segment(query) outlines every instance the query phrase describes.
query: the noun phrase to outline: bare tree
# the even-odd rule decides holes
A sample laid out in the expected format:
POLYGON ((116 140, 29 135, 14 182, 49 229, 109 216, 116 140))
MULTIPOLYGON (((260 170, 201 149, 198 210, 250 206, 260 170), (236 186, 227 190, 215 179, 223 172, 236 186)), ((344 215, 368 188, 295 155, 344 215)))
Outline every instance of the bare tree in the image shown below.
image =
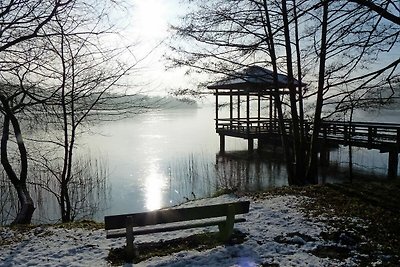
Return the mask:
POLYGON ((7 97, 3 94, 0 94, 0 100, 2 105, 3 119, 1 145, 1 162, 4 169, 12 183, 17 191, 19 200, 21 204, 21 208, 14 222, 15 223, 30 223, 31 217, 35 208, 26 186, 27 178, 27 153, 25 145, 22 138, 21 128, 17 118, 14 113, 15 111, 15 107, 9 104, 15 100, 13 95, 7 97), (10 132, 10 126, 12 126, 20 157, 20 171, 18 175, 10 162, 8 152, 8 143, 10 132))
MULTIPOLYGON (((27 189, 28 170, 27 151, 21 129, 17 114, 24 105, 29 97, 24 90, 20 91, 16 91, 14 87, 5 87, 4 82, 0 92, 0 109, 3 119, 1 145, 1 163, 7 175, 17 191, 20 204, 20 209, 13 223, 30 223, 32 215, 35 209, 34 204, 27 189), (8 147, 10 140, 10 133, 13 133, 18 148, 19 158, 19 167, 14 167, 11 161, 8 147)), ((18 45, 27 42, 39 37, 43 32, 43 28, 53 20, 56 14, 60 13, 74 1, 70 0, 58 0, 54 1, 38 0, 29 1, 23 0, 17 0, 15 1, 2 1, 0 5, 0 25, 1 29, 0 42, 0 57, 2 63, 7 63, 7 53, 16 53, 12 50, 18 45)), ((8 69, 3 67, 0 70, 0 75, 8 69)))
MULTIPOLYGON (((123 90, 118 94, 113 92, 119 86, 118 82, 133 71, 138 62, 130 57, 131 62, 121 61, 122 56, 126 59, 130 52, 128 48, 118 48, 114 47, 110 49, 104 48, 99 41, 99 37, 108 32, 97 27, 101 23, 97 21, 90 21, 94 28, 84 33, 71 32, 71 28, 74 32, 78 25, 67 25, 61 21, 57 21, 58 25, 59 35, 49 38, 51 50, 57 57, 48 68, 57 77, 59 90, 52 101, 47 103, 51 108, 50 118, 55 119, 56 129, 61 129, 62 137, 52 142, 62 149, 62 163, 59 171, 49 169, 54 175, 59 184, 59 193, 55 194, 60 206, 62 222, 68 222, 73 220, 78 211, 74 210, 70 190, 77 177, 74 172, 76 142, 81 128, 85 129, 85 125, 92 120, 97 120, 101 117, 106 117, 113 113, 120 115, 128 113, 142 112, 144 107, 135 102, 129 103, 123 99, 127 97, 123 90)), ((78 21, 73 21, 81 26, 83 25, 78 21)))
POLYGON ((398 25, 400 25, 400 16, 399 16, 395 14, 400 12, 400 8, 397 1, 381 1, 361 0, 351 0, 349 1, 354 2, 362 6, 363 6, 369 10, 375 12, 381 17, 386 19, 398 25))
POLYGON ((323 6, 323 15, 321 29, 321 36, 319 52, 319 71, 318 75, 317 98, 315 108, 313 126, 314 124, 314 130, 311 137, 309 158, 308 161, 309 166, 308 167, 307 172, 308 179, 316 182, 317 172, 317 167, 318 161, 317 157, 318 153, 318 140, 319 132, 321 121, 321 117, 323 105, 323 101, 325 78, 326 59, 327 49, 327 38, 328 16, 328 3, 324 1, 323 6))
POLYGON ((253 64, 261 64, 265 66, 271 66, 275 73, 279 70, 288 76, 290 92, 289 99, 290 118, 293 129, 293 143, 283 141, 288 169, 290 184, 302 184, 316 181, 317 167, 317 144, 319 132, 319 126, 324 114, 330 114, 342 109, 343 104, 355 93, 363 98, 375 86, 384 82, 390 84, 398 75, 396 68, 399 62, 397 57, 382 67, 380 63, 381 55, 392 51, 397 44, 399 29, 396 19, 392 15, 399 10, 391 1, 344 1, 275 1, 247 0, 223 1, 216 0, 207 2, 195 1, 193 11, 185 16, 181 25, 175 27, 179 37, 189 42, 195 42, 199 46, 173 45, 173 51, 180 56, 171 57, 176 66, 188 66, 193 69, 218 74, 231 72, 239 68, 253 64), (308 83, 311 90, 305 96, 313 110, 307 115, 313 118, 313 136, 309 149, 304 149, 308 137, 302 122, 306 107, 302 104, 304 92, 296 89, 293 82, 296 76, 308 83))
POLYGON ((0 109, 3 119, 1 145, 1 163, 10 180, 16 189, 21 207, 13 223, 30 223, 35 208, 27 186, 30 181, 36 183, 34 176, 29 179, 29 160, 37 163, 42 159, 46 166, 57 166, 48 161, 59 159, 57 155, 45 158, 40 155, 29 155, 27 147, 26 136, 23 137, 23 127, 29 127, 29 121, 39 122, 45 129, 59 126, 64 135, 59 139, 50 138, 38 140, 30 136, 29 141, 51 144, 63 148, 61 174, 53 169, 48 169, 60 183, 59 199, 63 221, 72 220, 71 207, 68 184, 73 178, 73 154, 78 126, 92 119, 100 119, 104 112, 112 113, 118 118, 136 111, 140 103, 130 103, 126 95, 126 86, 122 79, 133 71, 137 62, 129 48, 122 46, 118 48, 108 46, 107 41, 115 31, 108 21, 110 17, 108 12, 116 4, 112 1, 95 2, 67 0, 36 0, 32 1, 18 0, 0 3, 0 25, 1 29, 0 42, 0 109), (135 59, 126 65, 122 65, 122 58, 135 59), (120 95, 111 94, 111 88, 119 88, 120 95), (14 134, 14 143, 9 137, 14 134))

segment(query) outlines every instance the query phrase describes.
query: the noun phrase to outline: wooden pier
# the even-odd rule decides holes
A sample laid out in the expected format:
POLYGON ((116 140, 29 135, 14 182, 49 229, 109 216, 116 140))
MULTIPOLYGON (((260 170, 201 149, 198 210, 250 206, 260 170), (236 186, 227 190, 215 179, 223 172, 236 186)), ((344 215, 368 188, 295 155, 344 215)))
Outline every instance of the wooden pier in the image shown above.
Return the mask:
MULTIPOLYGON (((400 151, 400 124, 367 122, 350 122, 328 121, 322 121, 319 139, 321 147, 326 149, 321 149, 321 154, 324 158, 329 160, 329 147, 341 145, 346 146, 360 147, 370 149, 376 149, 383 153, 388 153, 388 177, 397 177, 398 161, 398 155, 400 151)), ((264 143, 279 144, 281 139, 281 132, 278 126, 278 121, 267 118, 251 118, 237 119, 221 118, 216 121, 216 131, 220 137, 220 151, 225 152, 225 137, 227 136, 245 139, 248 141, 248 148, 250 151, 254 149, 254 140, 258 140, 259 148, 264 143)), ((308 138, 311 138, 312 127, 309 122, 305 122, 305 127, 308 138)), ((290 122, 288 119, 285 123, 285 131, 290 136, 292 132, 290 122)))
POLYGON ((323 144, 331 144, 349 146, 360 147, 370 149, 376 149, 383 153, 388 153, 388 177, 393 178, 397 177, 398 163, 398 155, 400 151, 400 124, 368 122, 348 122, 324 121, 322 124, 320 134, 320 142, 323 144))
MULTIPOLYGON (((225 152, 225 137, 229 136, 248 140, 248 150, 252 151, 254 147, 254 140, 258 140, 258 148, 262 147, 264 143, 281 144, 281 133, 277 118, 277 109, 275 105, 275 98, 288 94, 288 81, 286 76, 278 73, 278 80, 274 79, 271 71, 258 66, 252 66, 233 74, 207 88, 214 90, 216 111, 215 116, 215 123, 216 131, 220 137, 220 151, 225 152), (220 106, 229 106, 229 112, 227 117, 221 117, 220 106), (224 96, 227 101, 221 101, 224 96)), ((398 161, 398 155, 400 151, 400 124, 368 122, 355 122, 323 121, 319 132, 320 160, 329 162, 329 147, 341 145, 371 149, 376 149, 383 153, 388 153, 388 177, 397 177, 398 161)), ((308 140, 311 140, 312 124, 306 121, 304 125, 304 130, 308 140)), ((286 120, 284 124, 284 132, 291 137, 292 127, 290 120, 286 120)), ((306 85, 295 80, 296 91, 300 96, 302 88, 306 85)))

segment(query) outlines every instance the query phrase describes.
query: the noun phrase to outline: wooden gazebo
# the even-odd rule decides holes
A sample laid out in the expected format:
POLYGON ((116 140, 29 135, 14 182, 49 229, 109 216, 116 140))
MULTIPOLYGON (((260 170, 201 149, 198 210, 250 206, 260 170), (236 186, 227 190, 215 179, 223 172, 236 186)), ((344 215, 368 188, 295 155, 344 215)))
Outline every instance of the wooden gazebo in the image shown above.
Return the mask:
MULTIPOLYGON (((274 98, 289 93, 287 76, 282 74, 278 74, 278 83, 274 82, 273 76, 273 72, 259 66, 250 66, 239 72, 234 73, 223 79, 207 87, 214 90, 216 111, 215 113, 216 131, 220 137, 220 152, 225 152, 225 136, 248 139, 248 149, 253 151, 254 145, 254 139, 258 139, 259 148, 263 141, 279 140, 279 131, 277 117, 277 113, 274 98), (219 107, 222 102, 220 97, 229 97, 229 117, 221 117, 219 107), (257 102, 256 112, 251 112, 252 102, 257 102), (242 106, 242 102, 245 103, 245 112, 241 112, 242 106)), ((299 82, 295 80, 295 87, 299 88, 299 82)))

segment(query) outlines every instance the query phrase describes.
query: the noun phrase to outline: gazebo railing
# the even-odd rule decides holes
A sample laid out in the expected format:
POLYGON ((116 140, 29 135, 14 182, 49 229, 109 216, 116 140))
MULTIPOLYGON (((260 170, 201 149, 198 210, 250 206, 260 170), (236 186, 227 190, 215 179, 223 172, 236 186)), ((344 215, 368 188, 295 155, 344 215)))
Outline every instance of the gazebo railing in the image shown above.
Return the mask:
MULTIPOLYGON (((259 118, 256 117, 252 118, 221 118, 216 121, 216 129, 219 130, 230 131, 235 132, 246 133, 269 133, 280 134, 280 130, 278 120, 270 118, 259 118)), ((285 123, 285 131, 290 134, 291 131, 291 125, 289 120, 285 120, 284 125, 285 123)))

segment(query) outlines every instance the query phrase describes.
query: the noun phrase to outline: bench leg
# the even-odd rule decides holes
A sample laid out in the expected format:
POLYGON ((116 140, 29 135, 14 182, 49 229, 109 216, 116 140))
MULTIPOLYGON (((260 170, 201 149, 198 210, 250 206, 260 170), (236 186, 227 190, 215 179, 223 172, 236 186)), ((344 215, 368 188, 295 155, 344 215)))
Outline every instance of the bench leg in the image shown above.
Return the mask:
POLYGON ((233 232, 234 222, 234 209, 233 205, 229 205, 228 207, 228 211, 225 223, 220 224, 218 225, 219 229, 219 239, 224 242, 228 241, 230 238, 233 232))
POLYGON ((132 218, 128 218, 128 223, 127 222, 126 233, 126 256, 129 260, 133 259, 138 256, 138 253, 134 245, 134 237, 133 232, 132 225, 129 221, 132 218))
POLYGON ((134 259, 137 255, 137 251, 134 245, 134 239, 133 235, 127 235, 126 242, 126 255, 127 259, 134 259))

